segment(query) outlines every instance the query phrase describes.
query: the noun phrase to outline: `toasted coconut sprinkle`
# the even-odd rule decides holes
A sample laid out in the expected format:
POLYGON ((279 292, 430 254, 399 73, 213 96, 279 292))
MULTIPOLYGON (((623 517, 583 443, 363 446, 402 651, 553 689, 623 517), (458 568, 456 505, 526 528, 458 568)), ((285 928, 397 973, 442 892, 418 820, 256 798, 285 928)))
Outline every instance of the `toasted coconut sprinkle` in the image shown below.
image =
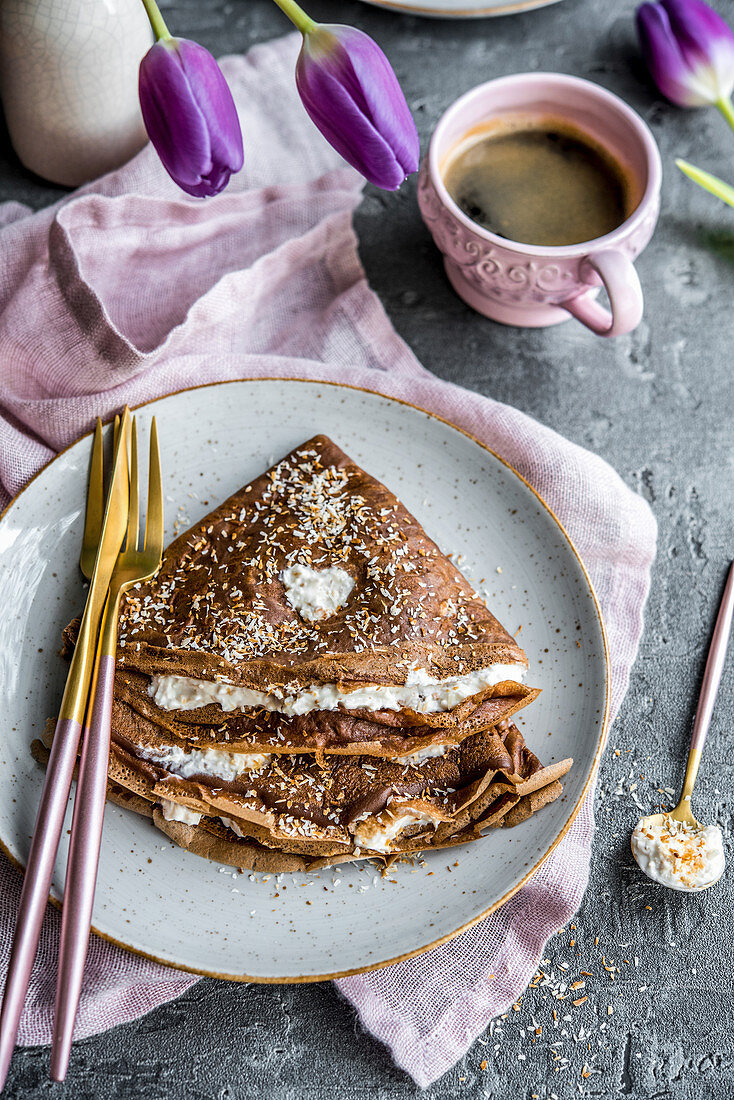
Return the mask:
POLYGON ((123 599, 118 642, 124 651, 142 638, 155 647, 204 653, 233 666, 280 652, 292 663, 302 652, 380 652, 397 645, 405 652, 427 641, 436 644, 457 660, 457 672, 470 671, 471 643, 482 637, 477 624, 486 612, 470 585, 458 573, 448 582, 440 578, 445 597, 439 608, 436 602, 440 552, 428 542, 411 558, 403 517, 396 504, 370 506, 362 494, 363 474, 358 468, 323 465, 318 450, 303 447, 269 471, 264 489, 243 506, 241 494, 230 515, 218 511, 216 521, 191 533, 173 563, 164 559, 164 578, 133 587, 123 599), (286 603, 281 578, 295 568, 345 570, 356 580, 355 595, 326 620, 306 621, 286 603), (197 594, 186 600, 193 587, 197 594))

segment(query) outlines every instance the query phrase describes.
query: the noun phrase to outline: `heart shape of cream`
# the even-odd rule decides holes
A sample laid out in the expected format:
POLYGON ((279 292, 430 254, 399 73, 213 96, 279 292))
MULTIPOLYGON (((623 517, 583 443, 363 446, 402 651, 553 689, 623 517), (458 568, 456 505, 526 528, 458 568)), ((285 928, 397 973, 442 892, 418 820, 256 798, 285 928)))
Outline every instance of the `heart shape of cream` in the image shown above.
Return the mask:
POLYGON ((338 567, 315 570, 308 566, 296 564, 283 571, 280 575, 280 579, 283 584, 287 601, 303 620, 313 622, 324 620, 333 614, 346 603, 355 585, 354 578, 346 571, 338 567))

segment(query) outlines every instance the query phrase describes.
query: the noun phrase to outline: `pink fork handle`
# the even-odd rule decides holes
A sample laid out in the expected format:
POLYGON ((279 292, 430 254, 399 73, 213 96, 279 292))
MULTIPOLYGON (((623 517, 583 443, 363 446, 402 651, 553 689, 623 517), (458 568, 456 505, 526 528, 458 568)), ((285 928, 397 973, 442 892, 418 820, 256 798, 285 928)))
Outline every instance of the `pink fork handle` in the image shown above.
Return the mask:
POLYGON ((51 1062, 51 1078, 59 1082, 64 1079, 69 1061, 74 1025, 80 997, 84 967, 88 948, 106 798, 115 662, 114 657, 102 656, 99 661, 89 726, 85 733, 81 754, 64 893, 51 1062))
POLYGON ((34 833, 23 884, 8 972, 0 1015, 0 1092, 4 1085, 14 1046, 49 895, 51 880, 68 801, 81 730, 79 722, 63 719, 57 722, 41 796, 34 833))
POLYGON ((621 252, 614 250, 606 250, 587 256, 581 264, 580 276, 593 286, 603 285, 607 292, 611 307, 611 313, 596 301, 587 291, 576 297, 561 303, 563 307, 596 334, 607 337, 622 335, 633 330, 640 323, 643 313, 643 297, 638 275, 630 259, 621 252))

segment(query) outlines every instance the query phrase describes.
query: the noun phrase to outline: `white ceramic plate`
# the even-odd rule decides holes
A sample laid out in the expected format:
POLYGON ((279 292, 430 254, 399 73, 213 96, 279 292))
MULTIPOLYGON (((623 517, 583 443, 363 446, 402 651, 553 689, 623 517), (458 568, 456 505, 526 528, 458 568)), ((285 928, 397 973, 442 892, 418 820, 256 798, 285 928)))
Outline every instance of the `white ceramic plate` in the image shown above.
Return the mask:
MULTIPOLYGON (((545 764, 572 755, 575 761, 560 799, 516 829, 494 830, 480 842, 428 856, 417 870, 401 865, 384 880, 369 862, 313 875, 250 876, 222 868, 175 846, 146 819, 108 805, 93 922, 99 933, 137 952, 183 968, 224 977, 264 981, 311 980, 384 965, 448 938, 499 904, 526 880, 560 839, 575 814, 601 751, 607 715, 607 667, 603 628, 590 583, 569 539, 548 509, 517 474, 464 432, 424 411, 371 392, 318 382, 264 380, 221 384, 172 395, 144 407, 139 415, 143 430, 153 413, 158 417, 167 504, 167 535, 172 537, 175 521, 187 525, 317 431, 331 435, 355 460, 394 490, 444 550, 463 554, 461 566, 486 594, 490 606, 511 633, 522 627, 520 639, 530 658, 530 682, 544 691, 518 722, 545 764)), ((82 589, 77 565, 90 443, 88 436, 57 457, 16 499, 0 521, 0 604, 3 608, 0 668, 4 696, 0 730, 0 841, 13 860, 25 866, 42 779, 28 747, 60 700, 66 670, 57 654, 62 627, 81 609, 82 589)), ((64 835, 52 892, 58 897, 63 882, 68 836, 64 835)))
POLYGON ((372 5, 404 13, 439 18, 463 19, 489 17, 513 14, 534 10, 559 2, 559 0, 364 0, 372 5))

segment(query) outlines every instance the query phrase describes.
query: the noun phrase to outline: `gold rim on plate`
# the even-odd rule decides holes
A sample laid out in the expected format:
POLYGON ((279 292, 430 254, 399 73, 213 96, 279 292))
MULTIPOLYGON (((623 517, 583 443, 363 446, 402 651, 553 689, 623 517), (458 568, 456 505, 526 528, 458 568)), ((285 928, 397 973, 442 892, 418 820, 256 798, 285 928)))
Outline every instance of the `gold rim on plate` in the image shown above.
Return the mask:
POLYGON ((494 4, 490 7, 480 9, 470 8, 463 8, 459 9, 419 6, 408 3, 401 3, 396 0, 364 0, 370 5, 407 14, 430 16, 441 18, 457 18, 462 19, 489 17, 498 17, 504 15, 518 14, 548 6, 559 2, 559 0, 518 0, 514 3, 509 5, 502 5, 494 4))
MULTIPOLYGON (((342 978, 383 968, 412 958, 449 941, 479 922, 502 906, 530 880, 566 835, 578 815, 597 770, 608 733, 610 705, 610 661, 606 631, 600 606, 591 579, 573 542, 559 518, 528 481, 509 463, 474 435, 438 414, 405 400, 364 387, 327 380, 264 376, 250 379, 232 379, 184 388, 130 408, 143 409, 179 394, 234 384, 269 382, 295 382, 311 385, 323 385, 360 392, 405 406, 449 427, 473 441, 515 475, 529 490, 553 520, 565 538, 585 578, 597 617, 603 643, 605 667, 605 704, 598 742, 587 780, 561 831, 545 852, 516 885, 486 909, 451 932, 403 954, 372 964, 325 974, 267 977, 217 972, 165 959, 115 938, 92 925, 92 931, 102 939, 116 946, 161 965, 192 974, 237 982, 250 982, 260 984, 302 984, 342 978)), ((0 514, 0 522, 28 488, 58 459, 73 447, 93 435, 90 431, 61 451, 42 468, 13 499, 0 514)), ((25 865, 14 857, 0 836, 0 849, 22 873, 25 865)), ((48 899, 57 909, 61 909, 61 901, 52 894, 48 899)))

